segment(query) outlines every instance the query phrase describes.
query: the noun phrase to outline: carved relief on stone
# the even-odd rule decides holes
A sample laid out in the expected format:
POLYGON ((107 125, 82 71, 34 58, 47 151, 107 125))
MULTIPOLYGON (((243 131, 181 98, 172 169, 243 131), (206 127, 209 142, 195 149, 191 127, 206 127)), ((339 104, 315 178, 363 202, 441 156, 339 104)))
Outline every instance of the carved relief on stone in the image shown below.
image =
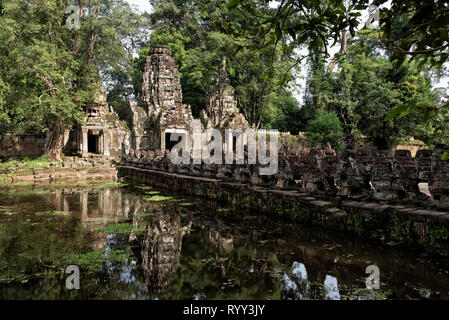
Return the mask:
POLYGON ((179 72, 175 62, 168 47, 159 46, 151 49, 146 59, 142 76, 142 83, 140 99, 140 103, 150 117, 158 117, 162 111, 166 111, 175 109, 182 104, 182 93, 179 72))
POLYGON ((163 45, 150 49, 149 55, 146 59, 142 76, 142 84, 140 90, 140 97, 138 102, 130 103, 133 132, 135 139, 135 147, 139 149, 165 149, 165 144, 166 140, 164 134, 165 129, 184 129, 191 132, 193 118, 190 107, 182 103, 182 94, 179 71, 169 49, 163 45))

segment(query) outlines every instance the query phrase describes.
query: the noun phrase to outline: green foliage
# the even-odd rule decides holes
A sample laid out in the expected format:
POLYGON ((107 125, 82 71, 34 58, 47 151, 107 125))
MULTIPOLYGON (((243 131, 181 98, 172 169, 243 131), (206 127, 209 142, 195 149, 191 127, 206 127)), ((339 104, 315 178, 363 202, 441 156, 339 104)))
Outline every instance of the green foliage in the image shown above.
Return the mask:
MULTIPOLYGON (((240 13, 237 33, 246 35, 268 44, 287 38, 290 42, 289 47, 303 48, 307 46, 311 55, 322 54, 324 58, 329 58, 328 45, 342 42, 343 35, 347 30, 353 38, 356 34, 356 30, 363 28, 366 20, 360 19, 361 11, 368 9, 371 4, 378 6, 386 4, 380 13, 379 30, 373 31, 381 42, 381 47, 387 49, 390 62, 398 68, 411 57, 421 65, 437 69, 441 72, 449 57, 448 49, 449 45, 448 37, 449 25, 449 7, 447 1, 419 1, 395 0, 390 3, 386 0, 337 1, 319 1, 311 0, 278 2, 277 7, 265 25, 258 24, 258 8, 266 6, 268 1, 261 0, 255 1, 235 0, 228 3, 227 7, 240 13)), ((433 112, 443 109, 441 105, 437 107, 433 104, 414 102, 394 112, 396 115, 408 113, 420 112, 423 118, 429 118, 433 112)), ((370 33, 368 29, 363 29, 365 33, 370 33)), ((443 107, 449 107, 447 101, 443 107)))
MULTIPOLYGON (((409 116, 391 120, 392 111, 398 104, 403 106, 398 114, 416 104, 427 105, 433 105, 437 103, 440 97, 438 92, 432 89, 430 78, 428 73, 418 70, 416 63, 407 60, 399 67, 390 62, 387 57, 381 55, 372 49, 381 44, 372 36, 361 33, 357 38, 353 39, 347 49, 346 59, 340 62, 340 70, 333 72, 331 76, 327 75, 320 63, 308 77, 308 84, 309 96, 306 96, 306 104, 302 112, 307 118, 314 114, 314 109, 323 108, 338 115, 345 129, 351 130, 359 144, 363 145, 371 143, 380 148, 385 148, 395 143, 397 139, 413 135, 414 137, 432 145, 443 142, 447 136, 449 128, 445 124, 449 114, 442 112, 431 117, 432 121, 427 125, 420 121, 419 115, 415 112, 409 116)), ((312 60, 312 69, 314 65, 312 60)))
MULTIPOLYGON (((327 54, 327 46, 341 40, 341 31, 348 30, 351 36, 355 35, 356 30, 364 27, 366 20, 360 19, 361 11, 366 10, 372 4, 379 6, 387 4, 388 0, 377 0, 373 2, 371 0, 349 1, 340 0, 336 1, 325 0, 321 1, 310 0, 298 1, 283 1, 278 3, 266 25, 257 24, 258 18, 258 8, 267 6, 267 1, 261 0, 256 1, 234 0, 228 2, 227 7, 240 13, 238 31, 243 34, 251 34, 255 37, 267 42, 274 42, 288 36, 292 46, 300 46, 307 43, 312 52, 323 52, 327 54), (273 29, 274 33, 270 34, 273 29)), ((406 55, 410 55, 424 62, 428 62, 433 65, 442 66, 449 58, 447 50, 449 46, 448 38, 449 8, 446 1, 421 1, 393 0, 391 4, 382 9, 380 15, 380 28, 382 44, 391 52, 391 59, 400 63, 405 61, 406 55)))
POLYGON ((390 226, 390 239, 389 244, 393 244, 402 243, 407 241, 410 235, 411 231, 411 222, 408 220, 402 220, 396 217, 392 217, 392 222, 390 226))
POLYGON ((301 129, 299 120, 301 119, 299 105, 297 100, 290 94, 280 95, 272 102, 271 102, 263 112, 262 123, 263 123, 262 128, 267 129, 277 129, 282 132, 288 132, 288 131, 292 134, 297 134, 301 129))
POLYGON ((317 147, 324 148, 328 142, 334 149, 339 150, 342 137, 343 137, 343 129, 340 121, 338 117, 335 113, 327 112, 325 110, 319 109, 317 111, 316 118, 310 121, 309 122, 307 128, 307 140, 313 147, 317 147))
POLYGON ((428 146, 433 147, 439 144, 447 144, 449 140, 449 128, 448 124, 449 118, 449 109, 445 109, 440 112, 436 112, 426 121, 422 121, 418 123, 415 129, 414 136, 419 139, 425 142, 428 146))
POLYGON ((20 159, 16 159, 10 160, 3 162, 0 163, 0 170, 7 169, 11 167, 17 167, 21 169, 45 168, 50 166, 50 162, 49 161, 46 157, 42 156, 34 159, 30 159, 29 157, 25 157, 20 159))
POLYGON ((443 154, 442 159, 445 160, 449 160, 449 151, 447 151, 443 154))

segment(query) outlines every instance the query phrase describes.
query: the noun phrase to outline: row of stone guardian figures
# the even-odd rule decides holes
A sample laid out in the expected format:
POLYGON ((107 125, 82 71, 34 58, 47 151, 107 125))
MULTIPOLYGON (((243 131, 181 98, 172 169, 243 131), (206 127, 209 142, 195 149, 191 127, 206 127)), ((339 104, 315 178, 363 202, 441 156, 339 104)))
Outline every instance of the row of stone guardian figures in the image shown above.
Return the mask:
POLYGON ((121 165, 132 166, 140 168, 163 171, 185 175, 198 176, 254 185, 271 189, 292 189, 319 194, 324 198, 385 201, 386 202, 414 204, 422 206, 434 207, 449 209, 449 168, 448 161, 443 161, 441 155, 449 146, 442 145, 434 150, 419 150, 413 158, 409 150, 398 150, 391 156, 385 151, 369 149, 356 150, 346 147, 338 155, 329 146, 323 150, 319 149, 303 150, 292 149, 288 150, 283 149, 279 151, 277 173, 273 175, 259 175, 260 164, 247 164, 247 150, 245 150, 245 164, 184 164, 174 165, 170 160, 170 151, 166 150, 146 151, 131 149, 122 156, 121 165))

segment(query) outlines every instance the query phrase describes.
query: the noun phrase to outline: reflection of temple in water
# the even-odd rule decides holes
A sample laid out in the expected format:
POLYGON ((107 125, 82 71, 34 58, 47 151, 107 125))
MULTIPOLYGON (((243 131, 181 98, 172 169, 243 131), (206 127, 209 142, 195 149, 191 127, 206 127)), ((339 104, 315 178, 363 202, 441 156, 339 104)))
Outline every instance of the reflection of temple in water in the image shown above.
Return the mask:
POLYGON ((135 202, 130 197, 123 197, 123 191, 116 189, 102 189, 98 190, 78 189, 75 188, 71 189, 53 190, 50 198, 51 206, 48 207, 54 207, 56 211, 75 212, 80 213, 80 224, 84 230, 88 230, 91 249, 96 250, 105 248, 107 240, 105 233, 95 232, 98 228, 105 227, 108 223, 115 222, 119 219, 126 219, 135 209, 135 202))
POLYGON ((210 244, 214 246, 217 250, 219 254, 226 254, 230 252, 234 247, 233 239, 232 235, 223 235, 223 234, 219 232, 214 230, 210 230, 208 233, 208 237, 210 244))
MULTIPOLYGON (((156 215, 157 218, 152 220, 148 225, 148 230, 146 236, 141 242, 141 247, 142 265, 146 283, 152 292, 159 294, 166 292, 168 288, 174 279, 179 265, 179 261, 181 253, 182 239, 185 233, 181 225, 180 215, 172 215, 165 213, 159 211, 156 215)), ((191 223, 187 226, 190 227, 191 223)))

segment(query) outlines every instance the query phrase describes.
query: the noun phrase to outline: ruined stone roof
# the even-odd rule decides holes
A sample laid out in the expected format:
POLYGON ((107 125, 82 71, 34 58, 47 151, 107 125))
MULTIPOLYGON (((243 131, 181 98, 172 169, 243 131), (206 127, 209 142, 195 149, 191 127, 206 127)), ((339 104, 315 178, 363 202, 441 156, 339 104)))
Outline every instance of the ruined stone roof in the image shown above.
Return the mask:
POLYGON ((232 128, 245 128, 249 126, 243 114, 239 113, 237 106, 237 102, 234 95, 234 90, 231 85, 226 70, 226 57, 223 57, 220 64, 219 74, 214 83, 209 89, 206 98, 206 107, 202 114, 203 119, 206 123, 207 127, 232 128))

